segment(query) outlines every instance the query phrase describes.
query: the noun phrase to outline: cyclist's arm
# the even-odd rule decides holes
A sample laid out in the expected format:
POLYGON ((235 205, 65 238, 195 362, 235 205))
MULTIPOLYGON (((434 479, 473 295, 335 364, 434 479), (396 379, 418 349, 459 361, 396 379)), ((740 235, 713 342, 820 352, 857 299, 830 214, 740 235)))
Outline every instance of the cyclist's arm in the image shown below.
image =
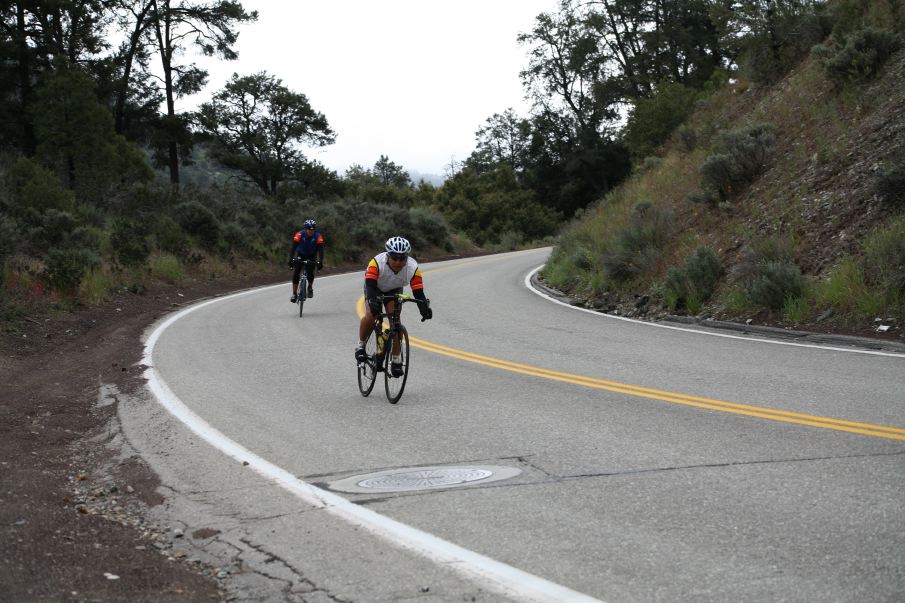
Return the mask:
MULTIPOLYGON (((376 261, 373 258, 369 263, 366 271, 365 280, 365 291, 366 303, 370 304, 380 299, 380 293, 378 286, 379 268, 376 261)), ((378 303, 378 313, 379 311, 379 301, 378 303)))
POLYGON ((317 242, 316 250, 317 256, 317 260, 322 266, 324 255, 324 240, 322 235, 318 237, 317 242))
POLYGON ((424 287, 423 280, 420 268, 416 268, 411 280, 410 281, 410 286, 412 290, 413 297, 423 302, 426 298, 424 291, 424 287))

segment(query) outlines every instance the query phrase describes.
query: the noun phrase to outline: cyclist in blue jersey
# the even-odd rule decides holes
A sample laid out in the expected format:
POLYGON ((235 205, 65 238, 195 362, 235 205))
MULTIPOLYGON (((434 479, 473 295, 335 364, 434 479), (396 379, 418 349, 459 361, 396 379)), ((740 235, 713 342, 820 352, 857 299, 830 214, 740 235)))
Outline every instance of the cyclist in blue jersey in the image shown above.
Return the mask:
POLYGON ((317 224, 315 220, 309 219, 304 222, 304 228, 294 234, 290 249, 288 263, 290 268, 294 270, 293 275, 291 303, 295 303, 297 290, 302 266, 301 262, 294 262, 296 258, 303 260, 317 260, 308 263, 306 272, 308 285, 307 298, 313 297, 313 283, 315 275, 315 268, 319 271, 323 266, 324 248, 324 239, 322 235, 317 229, 317 224))

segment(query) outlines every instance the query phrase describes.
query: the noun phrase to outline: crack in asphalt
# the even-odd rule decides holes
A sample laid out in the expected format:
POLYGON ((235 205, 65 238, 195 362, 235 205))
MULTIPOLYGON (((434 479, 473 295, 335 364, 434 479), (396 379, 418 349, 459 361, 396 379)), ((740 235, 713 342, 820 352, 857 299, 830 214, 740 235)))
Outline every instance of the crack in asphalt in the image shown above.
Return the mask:
MULTIPOLYGON (((238 539, 250 549, 258 553, 264 557, 263 563, 266 564, 278 563, 288 571, 295 579, 296 583, 301 583, 308 589, 305 594, 312 593, 319 593, 324 595, 330 600, 339 603, 351 603, 351 601, 335 595, 328 590, 317 585, 284 559, 268 550, 262 545, 256 544, 245 538, 238 539)), ((279 577, 271 574, 260 569, 253 568, 252 571, 256 574, 268 579, 280 582, 285 582, 288 586, 287 590, 292 589, 295 585, 292 580, 279 577)))

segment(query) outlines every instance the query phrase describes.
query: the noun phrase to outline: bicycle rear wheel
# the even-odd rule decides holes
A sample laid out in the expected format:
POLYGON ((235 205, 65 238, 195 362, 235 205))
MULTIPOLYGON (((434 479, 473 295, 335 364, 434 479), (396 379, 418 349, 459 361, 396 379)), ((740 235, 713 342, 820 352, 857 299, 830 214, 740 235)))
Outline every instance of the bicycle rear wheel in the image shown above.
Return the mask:
POLYGON ((307 278, 303 276, 299 281, 299 285, 297 293, 297 302, 299 309, 299 317, 301 318, 303 314, 303 310, 304 302, 306 298, 307 284, 307 278))
POLYGON ((386 394, 390 403, 396 404, 401 397, 406 383, 409 369, 409 338, 406 328, 400 324, 397 328, 394 334, 393 339, 399 343, 399 347, 401 358, 402 374, 399 376, 393 376, 392 371, 392 349, 390 341, 386 343, 387 349, 384 365, 386 394))
POLYGON ((358 376, 358 385, 362 396, 367 397, 371 392, 375 384, 378 370, 378 359, 376 335, 376 329, 368 337, 365 343, 365 351, 367 355, 367 359, 363 362, 358 364, 357 370, 358 376))

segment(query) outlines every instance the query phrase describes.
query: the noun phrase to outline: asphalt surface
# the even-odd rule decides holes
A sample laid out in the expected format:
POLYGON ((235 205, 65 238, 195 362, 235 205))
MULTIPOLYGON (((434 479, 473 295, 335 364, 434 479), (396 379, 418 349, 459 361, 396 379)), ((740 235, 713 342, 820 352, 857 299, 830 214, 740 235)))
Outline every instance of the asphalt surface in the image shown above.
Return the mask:
POLYGON ((905 356, 792 345, 690 332, 616 320, 552 303, 525 287, 526 275, 545 260, 548 249, 424 265, 435 320, 422 323, 411 305, 402 317, 415 341, 408 384, 399 405, 387 404, 380 381, 368 399, 358 393, 353 355, 361 274, 320 278, 300 320, 285 287, 265 288, 205 304, 157 332, 151 359, 155 376, 194 414, 190 420, 214 433, 211 442, 240 446, 223 453, 180 424, 151 397, 120 406, 125 433, 174 494, 163 511, 181 517, 188 529, 208 528, 219 533, 209 546, 243 549, 233 594, 247 600, 265 597, 262 582, 276 583, 283 598, 302 600, 472 600, 593 598, 612 601, 698 600, 893 601, 905 596, 905 356), (517 476, 453 487, 367 493, 339 491, 338 481, 377 472, 447 466, 513 468, 517 476), (306 495, 277 484, 279 470, 322 489, 306 495), (435 549, 403 531, 401 524, 441 539, 435 549), (338 502, 317 503, 319 491, 354 502, 347 513, 338 502), (461 550, 481 556, 460 562, 461 550), (356 517, 354 508, 378 516, 356 517))

